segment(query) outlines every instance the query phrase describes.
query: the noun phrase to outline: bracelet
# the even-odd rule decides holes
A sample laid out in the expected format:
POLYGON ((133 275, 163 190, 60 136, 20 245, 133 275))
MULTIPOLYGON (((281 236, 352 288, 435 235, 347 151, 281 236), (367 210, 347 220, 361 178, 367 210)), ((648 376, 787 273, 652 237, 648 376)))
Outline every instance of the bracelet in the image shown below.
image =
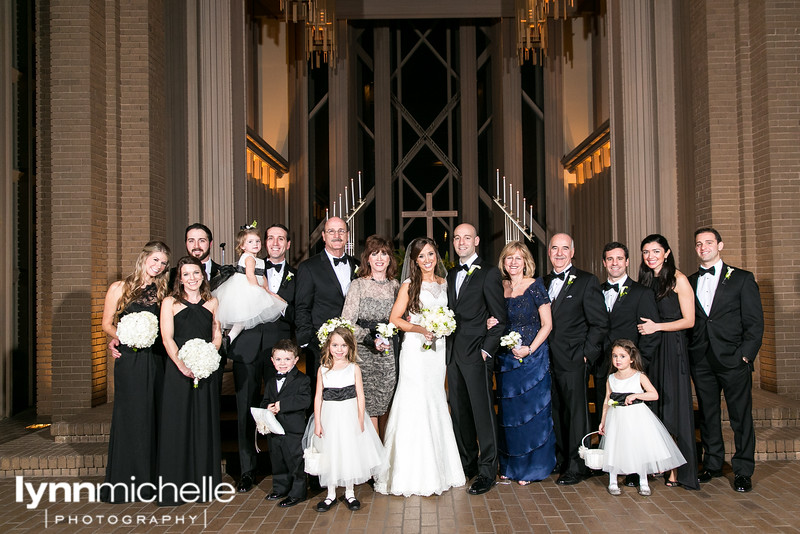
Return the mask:
POLYGON ((528 355, 532 354, 532 351, 531 346, 528 346, 528 355))

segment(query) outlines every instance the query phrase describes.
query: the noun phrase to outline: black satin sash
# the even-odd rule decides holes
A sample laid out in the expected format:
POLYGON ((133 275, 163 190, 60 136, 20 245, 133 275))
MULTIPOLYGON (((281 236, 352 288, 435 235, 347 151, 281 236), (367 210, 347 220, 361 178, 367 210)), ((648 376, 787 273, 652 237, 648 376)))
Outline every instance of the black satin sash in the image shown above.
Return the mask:
POLYGON ((323 388, 322 396, 324 401, 342 401, 356 398, 356 392, 355 385, 351 385, 340 388, 323 388))

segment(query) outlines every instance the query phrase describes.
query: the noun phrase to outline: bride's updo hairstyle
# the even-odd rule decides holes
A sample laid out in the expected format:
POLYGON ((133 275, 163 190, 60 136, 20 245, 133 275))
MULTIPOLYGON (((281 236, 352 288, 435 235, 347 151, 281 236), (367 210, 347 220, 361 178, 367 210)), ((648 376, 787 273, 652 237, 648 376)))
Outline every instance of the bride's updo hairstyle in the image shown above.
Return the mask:
POLYGON ((409 245, 404 263, 404 276, 407 269, 408 273, 407 276, 410 280, 409 289, 409 300, 407 313, 418 313, 421 309, 420 294, 422 279, 422 272, 417 262, 418 257, 426 245, 430 245, 436 253, 436 265, 438 266, 441 261, 436 242, 428 237, 420 237, 413 240, 409 245))

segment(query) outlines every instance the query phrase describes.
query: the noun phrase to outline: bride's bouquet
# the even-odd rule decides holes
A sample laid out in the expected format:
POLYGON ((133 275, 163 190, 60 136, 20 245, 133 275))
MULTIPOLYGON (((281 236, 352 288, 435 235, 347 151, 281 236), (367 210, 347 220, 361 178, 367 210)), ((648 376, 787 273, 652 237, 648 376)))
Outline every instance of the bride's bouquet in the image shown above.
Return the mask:
POLYGON ((341 317, 335 317, 325 322, 320 328, 317 333, 320 349, 324 345, 327 339, 336 327, 343 327, 353 332, 355 331, 353 324, 349 321, 341 317))
MULTIPOLYGON (((436 338, 448 336, 454 332, 456 328, 454 311, 444 306, 432 309, 425 308, 421 310, 421 317, 420 326, 433 333, 436 338)), ((423 345, 423 350, 430 350, 433 346, 433 341, 426 341, 423 345)))
POLYGON ((131 347, 135 351, 144 348, 148 348, 152 346, 159 332, 159 321, 155 314, 147 311, 125 314, 119 321, 117 328, 117 337, 121 344, 131 347))
MULTIPOLYGON (((389 344, 389 340, 393 337, 398 333, 398 329, 393 323, 389 322, 390 323, 377 323, 376 330, 378 334, 376 337, 384 344, 389 344)), ((389 352, 388 349, 384 350, 384 354, 388 356, 389 352)))
POLYGON ((208 377, 219 368, 221 358, 215 346, 211 343, 199 338, 189 339, 179 350, 178 356, 191 371, 194 375, 194 388, 197 388, 199 380, 208 377))

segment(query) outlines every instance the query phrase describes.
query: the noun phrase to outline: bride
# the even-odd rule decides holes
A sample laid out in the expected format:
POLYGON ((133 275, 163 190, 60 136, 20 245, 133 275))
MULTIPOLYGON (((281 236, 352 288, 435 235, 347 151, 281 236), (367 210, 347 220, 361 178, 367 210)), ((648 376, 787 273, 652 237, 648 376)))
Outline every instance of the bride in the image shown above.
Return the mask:
POLYGON ((400 353, 399 381, 388 420, 384 442, 390 466, 389 470, 375 481, 375 490, 383 494, 428 496, 442 493, 450 488, 465 485, 465 479, 448 409, 444 385, 446 369, 444 339, 435 340, 432 348, 426 351, 422 346, 425 341, 434 341, 433 334, 418 325, 420 309, 447 306, 447 286, 444 276, 445 272, 433 240, 428 238, 416 238, 408 247, 402 274, 403 282, 390 315, 391 322, 406 333, 400 353))

